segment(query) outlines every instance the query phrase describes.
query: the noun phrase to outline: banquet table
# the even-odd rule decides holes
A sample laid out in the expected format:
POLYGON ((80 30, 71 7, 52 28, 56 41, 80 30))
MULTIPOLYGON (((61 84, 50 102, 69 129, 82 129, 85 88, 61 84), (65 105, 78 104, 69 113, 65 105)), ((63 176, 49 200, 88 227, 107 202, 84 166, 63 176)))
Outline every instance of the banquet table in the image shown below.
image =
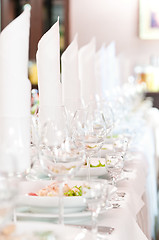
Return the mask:
MULTIPOLYGON (((120 200, 116 201, 120 206, 116 208, 109 209, 105 211, 102 211, 98 218, 98 226, 106 226, 115 228, 111 234, 107 235, 107 239, 114 240, 118 239, 121 240, 149 240, 154 238, 155 234, 154 230, 155 222, 155 217, 157 214, 157 201, 156 178, 155 174, 154 151, 153 138, 151 128, 148 126, 142 138, 141 144, 137 145, 137 149, 130 149, 127 154, 124 170, 121 179, 118 180, 117 187, 117 192, 123 192, 126 194, 120 200)), ((25 214, 16 212, 15 216, 16 220, 36 220, 53 222, 53 223, 57 222, 57 217, 56 219, 50 214, 30 214, 25 212, 25 214)), ((77 226, 79 227, 79 225, 91 225, 91 218, 87 217, 79 218, 70 220, 65 223, 77 226)))
MULTIPOLYGON (((15 162, 16 171, 21 173, 30 168, 30 83, 28 80, 28 73, 27 69, 28 63, 29 38, 30 18, 30 10, 26 10, 8 26, 6 30, 2 32, 0 39, 0 77, 1 75, 0 88, 1 92, 0 107, 1 118, 0 125, 0 151, 1 169, 12 172, 11 166, 13 163, 8 162, 8 157, 4 159, 3 154, 8 156, 8 151, 12 155, 15 162), (3 116, 10 116, 8 119, 3 116)), ((117 191, 125 194, 118 203, 119 207, 111 208, 100 212, 98 220, 98 226, 106 226, 114 228, 113 232, 107 236, 107 240, 150 240, 155 237, 155 218, 157 215, 157 191, 155 163, 154 158, 155 154, 154 149, 154 138, 152 128, 148 124, 144 127, 139 123, 143 134, 140 138, 140 142, 136 141, 133 148, 129 148, 125 161, 124 173, 118 181, 117 186, 117 191)), ((74 50, 76 53, 71 61, 69 66, 65 66, 68 61, 69 54, 67 51, 67 60, 64 64, 62 70, 62 78, 67 77, 63 71, 64 67, 66 67, 68 74, 69 84, 61 84, 60 77, 60 62, 59 19, 52 27, 41 39, 38 44, 37 59, 40 110, 39 119, 41 125, 49 118, 59 120, 56 114, 55 108, 62 105, 62 96, 65 89, 65 100, 69 102, 71 94, 71 101, 77 104, 74 109, 78 109, 79 99, 82 95, 86 105, 95 98, 96 88, 94 64, 96 53, 94 40, 84 47, 79 58, 79 54, 77 43, 74 50), (84 84, 79 87, 79 80, 82 80, 84 84), (73 76, 71 69, 75 71, 73 76), (71 83, 75 83, 75 78, 77 81, 76 85, 71 83), (78 65, 77 59, 81 60, 78 65), (91 96, 89 100, 87 96, 91 96)), ((119 128, 126 123, 131 132, 136 126, 131 117, 144 114, 150 106, 139 97, 140 91, 135 87, 132 92, 128 92, 128 94, 123 94, 126 90, 121 88, 121 93, 117 91, 112 108, 116 123, 120 124, 119 128)), ((20 223, 27 220, 30 225, 33 220, 40 230, 42 223, 52 223, 56 224, 54 228, 62 227, 57 224, 59 214, 46 211, 40 212, 37 205, 32 207, 38 208, 37 212, 29 210, 31 206, 18 206, 18 201, 14 213, 14 220, 20 223)), ((101 81, 108 84, 114 79, 114 67, 115 53, 113 59, 109 58, 114 51, 114 42, 108 48, 104 50, 104 66, 106 61, 112 64, 108 72, 101 69, 103 74, 101 81), (104 80, 109 78, 109 82, 104 80)), ((85 216, 78 212, 75 213, 76 217, 69 216, 69 218, 65 217, 65 223, 76 226, 83 225, 91 225, 91 220, 90 213, 85 209, 85 216)), ((100 81, 102 90, 109 90, 108 86, 103 87, 103 83, 100 81)), ((70 60, 73 56, 71 50, 70 60)), ((26 191, 24 195, 30 196, 26 191)), ((69 239, 69 231, 66 239, 69 239)), ((115 81, 113 86, 117 87, 115 81)), ((43 179, 36 179, 39 181, 45 180, 43 179)), ((47 202, 44 210, 47 208, 47 202)), ((103 121, 105 123, 105 115, 103 121)), ((136 131, 141 130, 137 128, 136 131)))

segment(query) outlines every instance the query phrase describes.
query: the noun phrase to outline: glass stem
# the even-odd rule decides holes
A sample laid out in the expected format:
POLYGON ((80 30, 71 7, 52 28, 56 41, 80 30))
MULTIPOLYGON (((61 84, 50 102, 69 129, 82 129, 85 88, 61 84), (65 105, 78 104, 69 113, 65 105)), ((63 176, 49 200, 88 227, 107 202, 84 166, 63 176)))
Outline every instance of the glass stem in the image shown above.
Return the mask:
POLYGON ((116 186, 116 178, 114 177, 112 177, 112 184, 115 188, 116 186))
POLYGON ((90 181, 90 159, 91 158, 87 157, 87 169, 88 171, 87 180, 90 181))
POLYGON ((98 213, 97 213, 93 211, 91 212, 92 222, 92 232, 94 236, 96 236, 98 231, 97 222, 98 213))
POLYGON ((59 224, 65 225, 64 224, 64 205, 63 196, 63 192, 64 182, 63 181, 59 181, 59 224))

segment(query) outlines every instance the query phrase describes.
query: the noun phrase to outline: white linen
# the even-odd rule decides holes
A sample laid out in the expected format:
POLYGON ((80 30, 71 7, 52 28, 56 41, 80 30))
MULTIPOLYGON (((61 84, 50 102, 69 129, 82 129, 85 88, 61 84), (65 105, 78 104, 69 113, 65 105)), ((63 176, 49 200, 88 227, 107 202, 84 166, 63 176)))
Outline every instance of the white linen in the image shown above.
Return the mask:
POLYGON ((31 86, 28 77, 28 55, 29 39, 30 17, 30 12, 27 8, 21 15, 14 20, 1 32, 0 37, 0 115, 3 116, 28 116, 30 112, 30 90, 31 86))
POLYGON ((105 97, 107 92, 109 95, 114 89, 120 85, 120 80, 119 65, 118 60, 116 56, 116 51, 115 42, 111 42, 106 48, 103 44, 101 48, 100 48, 96 55, 96 75, 98 79, 99 89, 100 89, 99 92, 101 96, 101 97, 105 97))
POLYGON ((72 42, 64 52, 61 57, 62 71, 62 89, 63 105, 66 106, 69 111, 73 112, 79 108, 80 106, 81 108, 81 89, 78 71, 78 49, 77 34, 72 42))
POLYGON ((53 111, 48 110, 53 108, 51 107, 57 106, 61 106, 62 104, 62 91, 60 79, 60 51, 59 30, 59 19, 51 28, 51 29, 46 32, 40 40, 38 44, 38 49, 36 58, 37 58, 38 80, 39 93, 40 115, 40 119, 41 123, 43 123, 49 119, 47 118, 51 118, 53 111), (47 111, 45 111, 46 106, 47 107, 47 111))
MULTIPOLYGON (((140 155, 136 159, 126 163, 126 168, 132 171, 124 174, 126 178, 118 182, 117 189, 118 192, 125 192, 126 194, 122 200, 117 202, 121 206, 118 208, 110 209, 105 212, 100 214, 98 220, 98 226, 107 226, 115 228, 112 234, 106 236, 108 240, 135 240, 150 240, 150 234, 149 211, 149 207, 146 203, 146 199, 144 199, 146 191, 146 183, 148 163, 145 159, 144 155, 140 155)), ((49 212, 45 213, 33 212, 29 214, 24 211, 24 213, 16 213, 17 220, 24 220, 28 219, 32 220, 36 217, 43 218, 49 221, 52 217, 52 220, 57 221, 55 214, 49 212)), ((72 219, 66 213, 66 223, 88 225, 92 223, 89 216, 87 213, 86 217, 81 217, 80 213, 76 213, 72 219)))
POLYGON ((96 92, 96 88, 95 69, 95 57, 96 45, 94 37, 89 43, 81 48, 80 47, 79 54, 79 76, 81 84, 81 93, 82 99, 83 99, 85 104, 88 105, 91 101, 95 100, 96 92))
POLYGON ((100 98, 103 99, 105 98, 105 90, 104 85, 105 79, 104 75, 102 78, 102 72, 103 72, 102 68, 104 67, 105 68, 104 54, 105 52, 105 44, 103 44, 100 49, 96 52, 95 61, 95 70, 97 85, 97 93, 100 98))
POLYGON ((30 151, 30 95, 31 85, 28 79, 28 56, 29 40, 30 18, 30 9, 25 9, 23 13, 9 24, 0 34, 0 137, 0 163, 2 171, 7 171, 12 170, 9 168, 14 166, 16 171, 21 172, 25 171, 30 165, 30 159, 29 155, 30 151))
POLYGON ((146 187, 147 187, 146 191, 147 195, 147 200, 149 208, 150 219, 151 227, 151 235, 154 239, 155 235, 154 231, 155 227, 155 218, 158 214, 157 199, 157 185, 156 178, 155 159, 155 146, 153 132, 150 125, 147 125, 146 132, 144 137, 140 145, 140 151, 142 151, 145 155, 145 157, 148 162, 149 167, 148 170, 147 182, 146 187))
POLYGON ((110 226, 115 228, 114 232, 106 238, 112 240, 118 239, 125 240, 129 239, 130 240, 150 240, 150 225, 148 212, 150 207, 146 204, 146 201, 141 196, 145 196, 146 186, 146 181, 147 175, 146 168, 148 167, 148 163, 147 163, 143 154, 138 159, 128 162, 126 167, 133 171, 125 173, 126 178, 119 182, 118 183, 118 189, 117 191, 121 192, 125 192, 126 194, 123 200, 116 202, 122 205, 116 209, 111 209, 100 215, 98 223, 99 226, 110 226), (145 211, 146 207, 147 211, 145 211))

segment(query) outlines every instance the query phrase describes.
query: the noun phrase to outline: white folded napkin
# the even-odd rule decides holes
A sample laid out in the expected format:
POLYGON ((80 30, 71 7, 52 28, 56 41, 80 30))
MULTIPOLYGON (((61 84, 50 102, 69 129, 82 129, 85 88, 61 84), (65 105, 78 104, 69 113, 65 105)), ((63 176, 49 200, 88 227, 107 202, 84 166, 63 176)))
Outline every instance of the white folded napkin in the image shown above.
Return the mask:
POLYGON ((103 83, 104 79, 102 77, 102 73, 104 69, 105 65, 104 59, 105 53, 105 44, 103 44, 100 49, 96 52, 95 61, 95 66, 96 82, 96 89, 97 93, 100 98, 100 99, 104 99, 105 95, 104 88, 104 81, 103 83))
POLYGON ((81 107, 81 89, 78 71, 78 51, 77 34, 72 42, 64 52, 62 55, 61 59, 62 67, 62 89, 63 105, 72 113, 76 111, 77 109, 81 107))
POLYGON ((116 49, 115 42, 111 42, 107 47, 102 46, 98 53, 98 58, 100 58, 100 68, 98 68, 98 78, 99 76, 99 70, 100 72, 100 79, 99 83, 101 84, 102 92, 102 96, 107 94, 105 93, 108 92, 108 93, 112 91, 117 87, 120 85, 120 81, 119 70, 118 61, 116 55, 116 49))
POLYGON ((54 106, 58 106, 62 105, 62 92, 60 78, 60 50, 59 29, 59 19, 51 28, 51 29, 46 32, 40 40, 38 44, 38 49, 36 58, 37 58, 38 80, 39 93, 40 113, 40 120, 42 124, 50 118, 51 118, 52 113, 53 112, 48 110, 54 106), (48 109, 46 113, 46 108, 48 109))
POLYGON ((31 85, 28 79, 28 52, 29 40, 30 18, 30 12, 27 8, 23 13, 12 22, 1 32, 0 37, 0 116, 25 116, 30 114, 30 104, 29 106, 30 98, 30 89, 31 85))
POLYGON ((29 40, 30 18, 30 10, 26 8, 23 13, 9 24, 0 34, 0 160, 1 170, 8 171, 14 161, 14 167, 16 171, 21 172, 25 171, 29 167, 30 163, 30 111, 31 85, 28 79, 28 58, 29 40))
POLYGON ((88 105, 91 101, 95 100, 95 97, 97 93, 96 90, 96 85, 95 66, 95 59, 96 45, 94 37, 88 44, 82 47, 79 51, 79 76, 81 83, 81 94, 85 104, 88 105))

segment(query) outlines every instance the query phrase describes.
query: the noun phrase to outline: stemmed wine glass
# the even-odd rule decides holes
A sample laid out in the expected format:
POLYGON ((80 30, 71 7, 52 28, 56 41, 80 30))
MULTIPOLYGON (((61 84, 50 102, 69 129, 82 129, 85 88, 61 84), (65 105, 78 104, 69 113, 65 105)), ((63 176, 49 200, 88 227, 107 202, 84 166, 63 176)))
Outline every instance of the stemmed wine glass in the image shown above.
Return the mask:
POLYGON ((105 164, 106 170, 108 173, 111 180, 112 185, 116 186, 116 182, 118 178, 122 172, 124 165, 123 157, 120 153, 112 151, 106 153, 105 164))
POLYGON ((103 198, 103 192, 105 188, 105 181, 97 179, 98 180, 90 180, 89 182, 85 182, 85 183, 82 187, 82 195, 86 202, 88 210, 91 212, 92 226, 92 231, 94 239, 98 240, 102 239, 106 240, 106 237, 98 232, 97 221, 98 216, 102 208, 105 198, 103 198))
POLYGON ((72 133, 74 137, 75 135, 77 139, 82 138, 81 141, 83 141, 85 145, 85 149, 86 153, 88 170, 88 179, 90 179, 90 157, 94 156, 100 150, 104 143, 106 137, 107 131, 105 119, 101 111, 98 110, 91 107, 86 107, 88 108, 78 109, 75 114, 72 123, 72 133))
POLYGON ((127 137, 123 134, 121 135, 120 135, 116 138, 113 139, 113 147, 114 151, 120 153, 123 157, 124 159, 125 157, 127 152, 129 141, 128 137, 127 137))
POLYGON ((12 220, 13 212, 15 206, 18 201, 19 187, 19 183, 20 179, 24 179, 30 167, 29 155, 30 139, 29 125, 30 121, 30 117, 10 116, 6 117, 0 117, 0 166, 1 164, 0 173, 0 226, 1 228, 6 224, 12 220))
MULTIPOLYGON (((119 152, 118 152, 111 151, 106 153, 105 162, 105 167, 110 179, 111 184, 116 187, 116 184, 119 177, 122 174, 124 166, 124 160, 123 155, 119 152)), ((124 193, 117 193, 116 191, 116 195, 119 195, 115 197, 115 200, 121 200, 120 196, 121 194, 121 197, 125 195, 124 193)))
POLYGON ((59 107, 55 118, 46 122, 43 127, 41 135, 40 154, 40 161, 43 168, 47 171, 49 175, 57 181, 59 186, 59 223, 62 224, 64 223, 63 210, 64 210, 63 205, 63 187, 66 180, 71 177, 74 176, 84 162, 85 158, 85 151, 84 146, 81 141, 80 141, 74 136, 70 136, 68 128, 67 115, 64 107, 59 107))
POLYGON ((100 110, 104 117, 106 123, 107 135, 108 136, 110 137, 113 129, 114 127, 114 117, 112 109, 108 101, 98 101, 92 105, 95 105, 98 110, 100 110))
POLYGON ((18 186, 19 180, 15 177, 7 176, 9 175, 1 172, 0 175, 0 228, 3 228, 6 224, 12 220, 12 219, 14 208, 17 202, 18 194, 18 186))

